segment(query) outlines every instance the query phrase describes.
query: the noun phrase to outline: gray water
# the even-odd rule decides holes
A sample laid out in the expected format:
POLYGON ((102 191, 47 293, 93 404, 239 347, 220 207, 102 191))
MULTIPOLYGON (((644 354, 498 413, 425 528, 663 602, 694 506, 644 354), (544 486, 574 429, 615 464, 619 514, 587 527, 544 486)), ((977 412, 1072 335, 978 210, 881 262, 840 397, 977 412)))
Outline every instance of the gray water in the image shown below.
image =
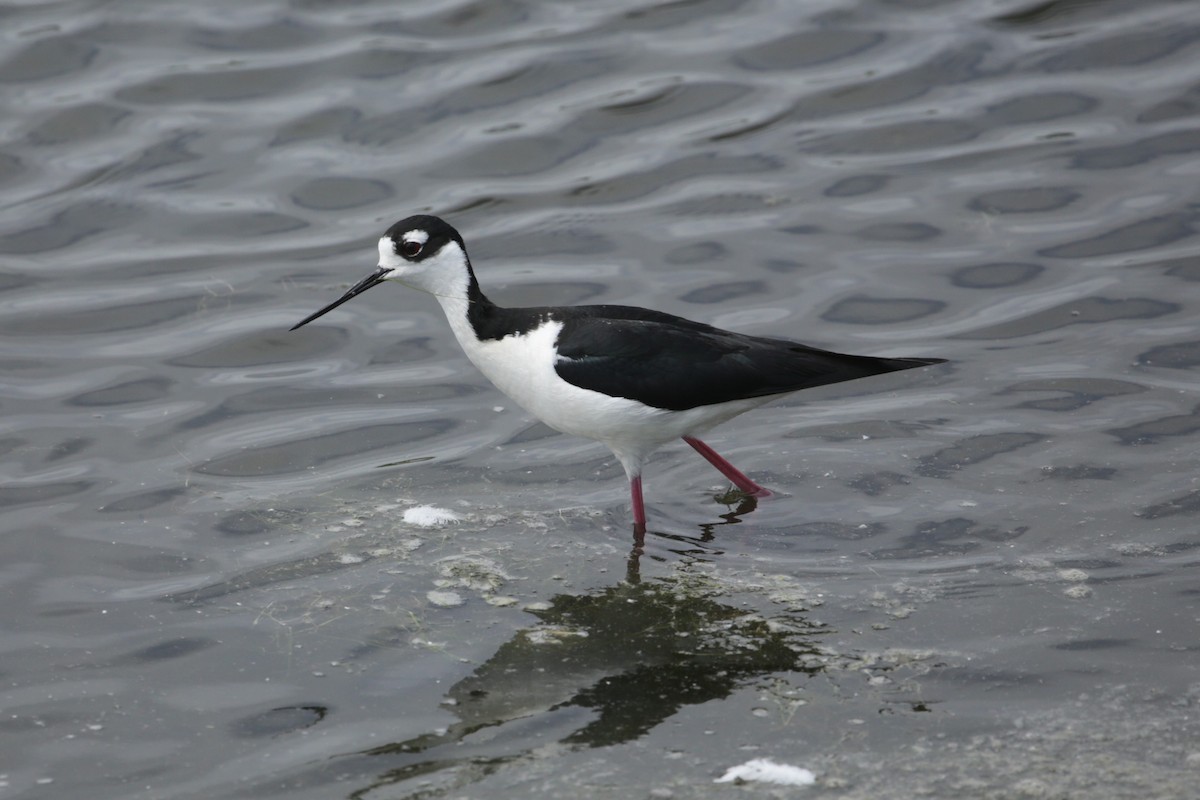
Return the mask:
POLYGON ((707 798, 711 797, 1164 798, 1193 796, 1200 774, 1198 635, 1200 276, 1200 10, 1190 2, 834 0, 827 2, 162 2, 156 0, 6 4, 0 32, 0 796, 16 798, 707 798), (651 531, 642 554, 633 553, 622 469, 601 445, 552 433, 493 390, 460 353, 433 298, 389 284, 293 334, 287 328, 373 270, 375 240, 396 218, 439 213, 463 231, 483 287, 501 304, 637 303, 743 331, 875 355, 944 356, 951 363, 798 394, 725 424, 708 441, 776 493, 758 504, 728 496, 719 475, 682 444, 656 453, 645 473, 651 531), (812 788, 713 783, 728 768, 759 757, 813 770, 812 788), (452 511, 460 520, 430 527, 405 522, 405 511, 425 504, 452 511))

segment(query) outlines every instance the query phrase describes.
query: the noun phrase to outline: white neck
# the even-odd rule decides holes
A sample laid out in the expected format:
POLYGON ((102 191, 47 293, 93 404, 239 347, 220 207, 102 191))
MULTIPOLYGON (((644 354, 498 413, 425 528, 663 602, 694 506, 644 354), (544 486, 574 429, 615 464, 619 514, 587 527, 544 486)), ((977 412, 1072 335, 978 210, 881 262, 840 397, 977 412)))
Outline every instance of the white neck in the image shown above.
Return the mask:
POLYGON ((464 349, 470 352, 469 345, 477 342, 477 338, 468 318, 469 303, 468 296, 468 276, 465 269, 458 274, 452 285, 444 287, 444 291, 439 291, 435 296, 443 311, 457 340, 464 349))
POLYGON ((415 262, 406 260, 395 253, 392 240, 385 236, 379 240, 380 266, 392 270, 390 278, 416 289, 425 291, 433 295, 441 306, 459 342, 465 347, 468 341, 474 341, 475 337, 467 317, 469 305, 468 292, 470 279, 467 256, 460 245, 453 241, 446 243, 436 254, 415 262))
POLYGON ((466 349, 469 342, 476 342, 476 337, 467 316, 469 308, 468 292, 470 279, 466 254, 456 242, 449 242, 438 253, 413 266, 401 279, 433 294, 441 306, 458 341, 466 349))

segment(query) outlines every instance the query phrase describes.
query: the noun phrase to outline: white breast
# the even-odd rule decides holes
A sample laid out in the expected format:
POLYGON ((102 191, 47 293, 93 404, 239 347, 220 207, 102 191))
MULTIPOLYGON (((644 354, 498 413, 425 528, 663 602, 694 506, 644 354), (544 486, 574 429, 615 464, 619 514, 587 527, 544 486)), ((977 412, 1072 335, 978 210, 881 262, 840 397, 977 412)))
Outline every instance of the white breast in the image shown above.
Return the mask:
POLYGON ((649 407, 635 401, 581 388, 562 379, 555 370, 555 342, 562 327, 562 322, 548 322, 524 335, 511 335, 499 340, 477 340, 465 318, 458 324, 451 323, 456 336, 468 357, 496 387, 530 413, 556 430, 600 441, 607 445, 625 465, 639 464, 651 452, 667 442, 688 434, 699 433, 738 414, 769 401, 770 397, 736 401, 681 411, 671 411, 649 407))
POLYGON ((499 340, 459 340, 471 360, 495 386, 528 411, 555 429, 568 433, 606 441, 619 435, 630 422, 653 414, 636 402, 577 387, 563 380, 555 370, 555 343, 562 326, 562 322, 548 322, 523 335, 511 335, 499 340))

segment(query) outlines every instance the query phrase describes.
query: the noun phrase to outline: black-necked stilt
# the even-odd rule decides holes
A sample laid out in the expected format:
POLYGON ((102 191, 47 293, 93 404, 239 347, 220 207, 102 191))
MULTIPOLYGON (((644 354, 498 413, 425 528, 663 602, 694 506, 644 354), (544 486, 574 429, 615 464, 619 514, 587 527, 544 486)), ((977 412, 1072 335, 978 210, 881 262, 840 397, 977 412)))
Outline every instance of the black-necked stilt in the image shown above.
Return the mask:
POLYGON ((783 394, 807 388, 938 363, 944 359, 884 358, 839 354, 788 341, 738 334, 647 308, 607 305, 568 307, 500 308, 482 294, 459 232, 440 218, 420 214, 395 223, 378 242, 379 269, 350 288, 342 297, 296 324, 292 331, 314 320, 375 285, 391 280, 435 295, 468 359, 499 389, 553 429, 601 441, 614 453, 628 475, 636 532, 646 529, 641 474, 645 458, 665 443, 681 437, 743 492, 760 497, 769 494, 695 435, 783 394))

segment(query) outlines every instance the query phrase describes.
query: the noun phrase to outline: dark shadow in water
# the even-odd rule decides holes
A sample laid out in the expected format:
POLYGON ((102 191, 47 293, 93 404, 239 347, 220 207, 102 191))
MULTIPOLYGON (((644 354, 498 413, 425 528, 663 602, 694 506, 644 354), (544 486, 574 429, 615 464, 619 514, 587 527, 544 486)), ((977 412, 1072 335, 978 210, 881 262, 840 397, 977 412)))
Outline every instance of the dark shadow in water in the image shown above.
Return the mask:
MULTIPOLYGON (((427 797, 452 795, 500 770, 539 759, 549 745, 574 749, 604 747, 635 741, 689 707, 725 698, 742 688, 785 674, 816 675, 855 659, 819 648, 820 638, 835 632, 798 611, 780 611, 768 619, 729 599, 727 588, 686 567, 720 552, 713 546, 717 526, 737 524, 758 505, 756 498, 730 495, 716 498, 733 506, 718 521, 700 525, 697 536, 650 532, 651 537, 667 542, 670 552, 683 554, 681 569, 673 577, 641 579, 639 561, 644 552, 644 537, 637 538, 627 563, 629 580, 582 595, 556 594, 545 609, 530 611, 538 622, 515 632, 490 658, 447 690, 443 706, 457 718, 445 729, 326 759, 288 778, 292 790, 346 782, 349 798, 376 797, 382 793, 427 797)), ((316 724, 326 718, 310 707, 278 709, 245 721, 236 732, 288 730, 316 724)), ((238 586, 222 585, 175 600, 203 601, 238 586)), ((269 581, 272 576, 262 573, 252 578, 269 581)))
MULTIPOLYGON (((722 553, 716 546, 718 526, 738 524, 758 506, 756 498, 735 494, 715 497, 730 508, 690 535, 650 531, 652 543, 679 557, 677 569, 668 577, 640 577, 645 537, 637 539, 627 561, 627 581, 579 595, 556 594, 545 609, 530 610, 537 622, 513 633, 485 662, 445 691, 444 710, 455 718, 447 727, 363 750, 319 759, 287 778, 292 791, 340 784, 348 798, 387 796, 426 797, 453 796, 496 772, 533 767, 553 748, 582 749, 613 746, 636 741, 691 707, 727 698, 744 687, 767 685, 771 680, 843 671, 858 661, 860 656, 820 647, 823 638, 837 631, 809 619, 804 610, 773 609, 769 617, 750 611, 704 571, 690 568, 722 553)), ((346 567, 331 555, 260 568, 220 583, 170 596, 176 602, 203 604, 240 591, 337 571, 346 567)), ((233 735, 250 738, 313 730, 340 717, 323 702, 311 702, 263 711, 234 725, 233 735)), ((260 795, 250 786, 248 796, 270 795, 265 778, 260 795)))
POLYGON ((685 577, 619 584, 584 595, 556 595, 547 609, 533 612, 540 622, 518 632, 473 673, 448 689, 446 706, 458 719, 442 732, 427 734, 332 759, 298 778, 295 786, 330 781, 332 776, 371 775, 367 783, 348 793, 351 798, 374 796, 380 788, 432 777, 434 796, 466 786, 513 762, 536 757, 535 746, 516 743, 536 741, 536 750, 553 743, 574 748, 606 747, 636 740, 689 706, 725 698, 741 687, 778 673, 820 674, 833 659, 816 646, 817 637, 833 632, 795 612, 782 625, 725 602, 722 591, 702 579, 685 577), (498 730, 507 725, 515 729, 505 735, 498 730))

